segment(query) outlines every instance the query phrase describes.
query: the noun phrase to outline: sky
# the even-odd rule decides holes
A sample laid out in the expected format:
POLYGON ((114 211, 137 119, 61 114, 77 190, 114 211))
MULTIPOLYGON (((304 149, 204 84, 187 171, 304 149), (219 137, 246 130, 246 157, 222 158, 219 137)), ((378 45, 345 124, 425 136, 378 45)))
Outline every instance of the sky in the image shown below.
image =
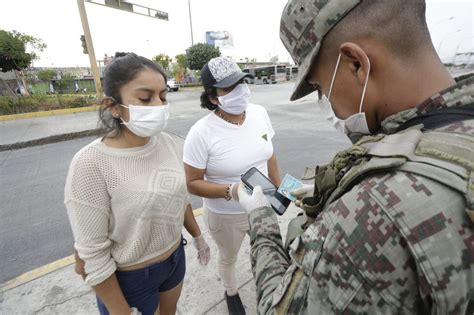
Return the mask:
MULTIPOLYGON (((149 58, 164 52, 171 57, 184 52, 191 44, 188 0, 128 0, 132 2, 170 13, 168 22, 89 3, 85 4, 97 59, 103 59, 104 54, 112 55, 117 51, 132 51, 149 58)), ((233 57, 237 60, 247 57, 265 61, 276 55, 282 63, 292 60, 279 39, 279 26, 281 14, 287 0, 190 0, 191 7, 194 43, 205 42, 205 31, 227 31, 232 34, 234 45, 233 57)), ((9 31, 14 30, 32 35, 43 40, 49 46, 40 54, 40 59, 34 62, 35 67, 66 67, 89 66, 88 56, 82 53, 80 37, 83 33, 76 0, 0 0, 0 29, 9 31)), ((435 47, 445 61, 450 61, 456 52, 465 52, 474 51, 474 0, 427 0, 427 20, 435 47)))

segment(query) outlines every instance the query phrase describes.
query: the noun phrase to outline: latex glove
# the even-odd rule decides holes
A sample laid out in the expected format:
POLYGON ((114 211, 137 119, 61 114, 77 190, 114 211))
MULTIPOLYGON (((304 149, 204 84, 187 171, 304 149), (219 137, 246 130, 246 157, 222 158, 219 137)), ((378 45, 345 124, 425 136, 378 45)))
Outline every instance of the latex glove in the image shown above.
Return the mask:
POLYGON ((231 184, 230 193, 230 194, 232 198, 231 200, 239 201, 238 191, 240 182, 236 183, 231 184))
POLYGON ((210 259, 210 249, 202 234, 201 235, 197 237, 193 237, 193 242, 194 246, 198 252, 198 259, 200 264, 203 265, 207 265, 210 259))
POLYGON ((131 311, 130 315, 142 315, 142 314, 137 308, 133 307, 129 310, 131 311))
POLYGON ((252 210, 263 207, 272 207, 269 201, 263 194, 261 186, 256 186, 253 190, 252 195, 250 195, 247 189, 243 183, 240 183, 238 191, 239 201, 243 209, 250 213, 252 210))
POLYGON ((290 194, 296 197, 295 205, 301 208, 302 204, 301 205, 301 200, 307 197, 309 197, 313 196, 314 192, 314 185, 312 184, 302 184, 302 186, 290 192, 290 194))

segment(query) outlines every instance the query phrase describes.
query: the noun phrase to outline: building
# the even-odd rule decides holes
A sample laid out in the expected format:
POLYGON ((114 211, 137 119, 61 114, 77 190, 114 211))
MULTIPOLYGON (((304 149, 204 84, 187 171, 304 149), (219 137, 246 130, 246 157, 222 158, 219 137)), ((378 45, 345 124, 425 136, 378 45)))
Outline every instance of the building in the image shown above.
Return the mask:
POLYGON ((232 57, 234 54, 234 47, 233 38, 231 33, 226 31, 207 31, 205 35, 206 43, 215 47, 219 49, 224 56, 228 56, 232 57))

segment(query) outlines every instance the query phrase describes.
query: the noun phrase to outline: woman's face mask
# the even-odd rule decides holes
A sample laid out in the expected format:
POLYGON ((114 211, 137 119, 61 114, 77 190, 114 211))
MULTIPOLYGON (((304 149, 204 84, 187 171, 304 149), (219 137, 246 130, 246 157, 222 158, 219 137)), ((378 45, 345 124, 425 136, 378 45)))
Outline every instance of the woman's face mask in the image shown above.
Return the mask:
POLYGON ((166 128, 167 122, 170 114, 169 111, 169 105, 152 106, 148 106, 134 105, 131 104, 127 106, 121 105, 123 107, 128 108, 129 112, 129 121, 125 122, 122 118, 122 124, 126 126, 131 132, 140 137, 149 137, 158 135, 162 131, 166 128))
POLYGON ((341 57, 340 53, 336 65, 331 83, 329 92, 327 97, 323 96, 319 102, 322 109, 326 114, 326 119, 332 121, 333 125, 338 131, 346 134, 357 133, 366 135, 370 134, 370 130, 369 130, 366 117, 365 112, 362 112, 363 103, 368 83, 370 72, 370 59, 369 62, 369 69, 365 83, 361 99, 359 108, 359 112, 352 115, 345 119, 342 119, 337 116, 334 111, 330 100, 337 72, 340 63, 341 57))
POLYGON ((250 98, 250 91, 247 84, 238 84, 232 91, 227 94, 223 96, 218 96, 219 103, 222 110, 230 114, 236 115, 240 115, 247 109, 250 98))

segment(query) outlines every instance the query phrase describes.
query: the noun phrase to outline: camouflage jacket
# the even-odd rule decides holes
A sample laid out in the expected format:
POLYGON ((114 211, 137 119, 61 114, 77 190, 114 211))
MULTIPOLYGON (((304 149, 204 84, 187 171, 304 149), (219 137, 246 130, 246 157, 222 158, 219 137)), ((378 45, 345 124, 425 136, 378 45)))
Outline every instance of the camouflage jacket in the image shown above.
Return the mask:
MULTIPOLYGON (((271 208, 257 208, 250 213, 251 261, 257 289, 258 314, 465 314, 474 296, 474 226, 466 214, 466 199, 459 193, 434 180, 414 174, 394 170, 375 174, 364 178, 338 199, 326 206, 300 237, 291 243, 289 253, 284 249, 276 216, 271 208)), ((474 106, 474 76, 471 76, 414 108, 389 117, 382 124, 383 134, 395 134, 400 126, 411 118, 446 107, 474 106)), ((458 132, 474 136, 474 119, 450 124, 439 129, 451 132, 454 138, 458 132)), ((470 149, 474 160, 474 142, 470 149)))

